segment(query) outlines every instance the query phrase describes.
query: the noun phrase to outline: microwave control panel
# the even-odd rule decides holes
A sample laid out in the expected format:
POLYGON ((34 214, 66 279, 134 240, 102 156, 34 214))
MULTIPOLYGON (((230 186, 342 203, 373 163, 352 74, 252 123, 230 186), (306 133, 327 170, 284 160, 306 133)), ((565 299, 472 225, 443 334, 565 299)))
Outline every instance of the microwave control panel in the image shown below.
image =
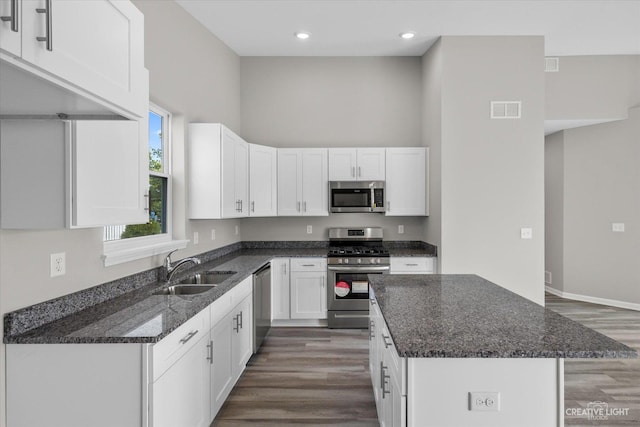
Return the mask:
POLYGON ((384 207, 384 189, 373 189, 373 207, 384 207))

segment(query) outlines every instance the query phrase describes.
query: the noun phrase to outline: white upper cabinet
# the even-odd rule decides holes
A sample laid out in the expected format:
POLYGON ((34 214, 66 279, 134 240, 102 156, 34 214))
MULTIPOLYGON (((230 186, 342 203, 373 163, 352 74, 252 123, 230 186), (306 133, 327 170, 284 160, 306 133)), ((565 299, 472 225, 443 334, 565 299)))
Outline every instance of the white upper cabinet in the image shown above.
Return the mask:
POLYGON ((4 100, 0 106, 0 113, 4 115, 37 114, 119 114, 131 119, 142 118, 148 111, 148 75, 144 65, 144 16, 131 2, 110 0, 0 0, 0 16, 17 16, 13 30, 11 20, 0 21, 0 64, 4 82, 2 86, 4 100), (14 15, 10 13, 13 6, 14 15))
POLYGON ((248 144, 229 129, 220 124, 204 123, 191 123, 189 127, 189 186, 190 190, 189 199, 189 215, 191 219, 213 219, 239 217, 247 216, 249 211, 248 194, 248 144))
POLYGON ((327 149, 313 148, 311 149, 278 149, 278 216, 284 216, 328 216, 328 184, 327 149))
POLYGON ((17 56, 21 56, 21 24, 20 19, 21 13, 21 2, 14 0, 0 0, 0 16, 2 19, 0 22, 0 50, 17 56))
POLYGON ((428 170, 428 149, 420 147, 410 148, 386 148, 386 179, 385 190, 386 194, 387 216, 428 216, 428 170))
POLYGON ((385 180, 385 148, 329 148, 329 181, 351 181, 360 180, 381 181, 385 180))
POLYGON ((148 202, 149 177, 148 162, 148 147, 143 136, 148 132, 146 119, 138 121, 82 121, 72 122, 68 127, 68 136, 71 146, 69 162, 71 165, 70 192, 72 196, 69 222, 71 227, 97 227, 107 225, 136 224, 149 222, 148 202), (132 143, 142 138, 145 144, 132 143))
POLYGON ((264 217, 277 215, 277 149, 272 147, 263 146, 254 144, 249 144, 249 190, 250 194, 249 199, 249 216, 264 217))
POLYGON ((0 216, 2 229, 52 229, 68 227, 95 227, 99 226, 144 223, 148 221, 148 166, 147 119, 139 121, 81 121, 65 124, 61 121, 45 120, 32 121, 22 120, 5 120, 0 123, 0 162, 0 216))

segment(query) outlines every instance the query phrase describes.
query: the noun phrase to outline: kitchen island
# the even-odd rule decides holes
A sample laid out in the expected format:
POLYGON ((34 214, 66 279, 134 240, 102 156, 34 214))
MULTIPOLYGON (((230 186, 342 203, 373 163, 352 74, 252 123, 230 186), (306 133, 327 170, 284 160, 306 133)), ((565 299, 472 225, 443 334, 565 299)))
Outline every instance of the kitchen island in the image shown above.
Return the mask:
POLYGON ((370 275, 372 291, 371 305, 370 366, 379 418, 384 426, 456 426, 527 427, 562 426, 564 422, 563 400, 564 396, 563 363, 565 358, 637 358, 636 351, 616 341, 517 295, 476 275, 370 275))

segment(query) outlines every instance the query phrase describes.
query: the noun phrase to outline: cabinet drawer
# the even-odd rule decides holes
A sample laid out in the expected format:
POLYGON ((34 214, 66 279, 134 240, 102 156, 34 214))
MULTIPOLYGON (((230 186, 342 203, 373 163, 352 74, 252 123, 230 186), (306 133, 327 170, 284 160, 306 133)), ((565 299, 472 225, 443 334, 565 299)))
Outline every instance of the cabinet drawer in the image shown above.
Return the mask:
POLYGON ((407 273, 422 274, 428 274, 436 272, 434 268, 435 264, 434 262, 435 258, 431 257, 390 257, 390 273, 393 274, 407 273))
POLYGON ((290 258, 291 267, 291 271, 326 271, 327 266, 326 262, 326 258, 315 257, 311 258, 290 258))
POLYGON ((194 316, 167 336, 153 346, 153 377, 154 381, 158 378, 196 343, 203 337, 209 333, 210 325, 209 307, 194 316))

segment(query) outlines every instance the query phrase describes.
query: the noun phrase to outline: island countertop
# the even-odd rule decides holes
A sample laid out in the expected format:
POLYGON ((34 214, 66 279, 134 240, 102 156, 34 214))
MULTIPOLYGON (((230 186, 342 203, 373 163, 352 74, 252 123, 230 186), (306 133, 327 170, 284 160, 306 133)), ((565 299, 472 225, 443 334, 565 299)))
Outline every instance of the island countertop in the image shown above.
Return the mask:
POLYGON ((399 356, 413 358, 634 358, 639 356, 635 350, 484 279, 476 275, 370 275, 369 279, 376 299, 398 352, 399 356))

